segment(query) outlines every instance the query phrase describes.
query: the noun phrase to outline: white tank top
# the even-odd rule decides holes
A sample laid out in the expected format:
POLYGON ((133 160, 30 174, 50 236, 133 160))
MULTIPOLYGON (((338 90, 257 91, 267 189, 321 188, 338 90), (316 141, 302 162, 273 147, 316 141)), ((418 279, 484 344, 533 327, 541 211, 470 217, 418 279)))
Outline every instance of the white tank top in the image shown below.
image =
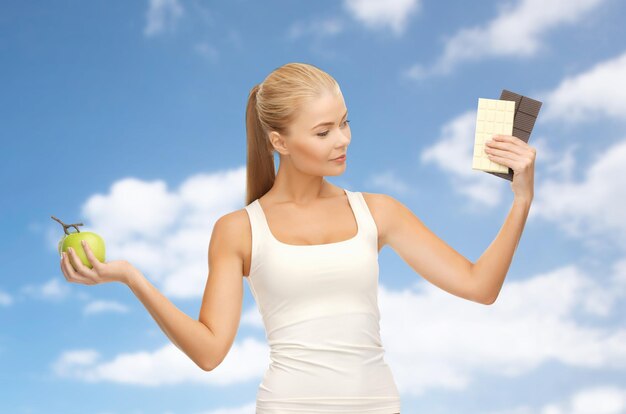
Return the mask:
POLYGON ((376 224, 361 193, 344 190, 358 225, 357 235, 345 241, 314 245, 294 245, 281 242, 273 236, 258 199, 246 206, 252 228, 252 243, 250 273, 247 280, 262 317, 270 350, 270 364, 260 384, 256 399, 256 414, 352 413, 391 414, 400 412, 400 397, 390 368, 385 361, 379 326, 380 317, 377 299, 379 270, 378 261, 378 240, 376 224))

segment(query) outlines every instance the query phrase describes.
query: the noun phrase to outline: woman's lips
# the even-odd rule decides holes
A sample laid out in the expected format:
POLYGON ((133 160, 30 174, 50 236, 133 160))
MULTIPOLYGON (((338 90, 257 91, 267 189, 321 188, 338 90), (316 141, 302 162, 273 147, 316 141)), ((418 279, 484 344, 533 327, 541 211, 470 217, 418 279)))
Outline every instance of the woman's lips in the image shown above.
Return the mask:
POLYGON ((343 161, 347 158, 346 154, 343 155, 337 158, 333 159, 333 161, 343 161))

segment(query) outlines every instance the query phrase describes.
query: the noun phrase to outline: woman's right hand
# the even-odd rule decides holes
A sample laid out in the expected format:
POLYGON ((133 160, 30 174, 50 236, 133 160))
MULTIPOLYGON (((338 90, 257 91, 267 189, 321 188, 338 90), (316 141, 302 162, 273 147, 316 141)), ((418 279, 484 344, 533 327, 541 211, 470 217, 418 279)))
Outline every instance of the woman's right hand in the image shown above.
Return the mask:
POLYGON ((132 272, 136 270, 127 260, 120 260, 108 262, 100 262, 95 256, 86 241, 82 248, 93 268, 90 268, 84 265, 74 250, 68 253, 64 252, 61 261, 61 269, 65 277, 68 282, 78 283, 88 285, 94 285, 102 283, 115 282, 119 282, 127 284, 132 272))

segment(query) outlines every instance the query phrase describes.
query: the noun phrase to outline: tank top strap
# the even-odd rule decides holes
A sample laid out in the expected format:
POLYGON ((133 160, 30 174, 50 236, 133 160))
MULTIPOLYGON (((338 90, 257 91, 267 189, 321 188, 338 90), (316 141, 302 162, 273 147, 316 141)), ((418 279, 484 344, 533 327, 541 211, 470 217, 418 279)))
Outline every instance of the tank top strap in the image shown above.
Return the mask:
POLYGON ((356 192, 345 190, 349 198, 359 226, 362 227, 363 237, 365 237, 373 243, 378 252, 378 230, 375 221, 363 196, 361 192, 356 192))
POLYGON ((259 263, 259 255, 263 244, 264 244, 267 237, 267 230, 263 215, 258 199, 257 199, 244 207, 247 212, 251 227, 252 238, 251 243, 251 265, 250 274, 252 274, 259 263))

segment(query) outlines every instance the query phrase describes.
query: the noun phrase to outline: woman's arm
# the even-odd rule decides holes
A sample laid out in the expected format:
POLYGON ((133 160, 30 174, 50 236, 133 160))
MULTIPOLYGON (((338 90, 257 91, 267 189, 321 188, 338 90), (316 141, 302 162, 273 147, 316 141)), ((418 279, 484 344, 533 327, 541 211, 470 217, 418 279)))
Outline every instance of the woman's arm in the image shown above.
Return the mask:
POLYGON ((414 270, 426 280, 445 291, 459 297, 485 305, 488 300, 484 290, 480 290, 472 274, 472 263, 435 234, 408 208, 402 203, 389 195, 372 193, 362 193, 364 196, 377 225, 380 249, 387 244, 414 270))
POLYGON ((511 263, 515 251, 519 243, 531 205, 531 200, 515 197, 510 211, 502 227, 494 240, 473 266, 472 273, 480 291, 488 298, 487 303, 492 304, 498 296, 511 263))
POLYGON ((419 274, 434 285, 456 296, 482 304, 491 304, 496 300, 511 262, 513 254, 518 243, 530 208, 531 198, 516 197, 508 217, 497 237, 480 259, 474 264, 436 235, 408 208, 404 204, 392 197, 385 194, 363 193, 377 224, 381 248, 387 244, 409 265, 419 274))
POLYGON ((207 352, 217 349, 216 338, 208 327, 199 321, 192 318, 180 310, 160 292, 156 288, 142 273, 135 269, 129 276, 126 284, 142 303, 169 339, 197 365, 204 370, 209 372, 212 368, 207 352))
POLYGON ((226 356, 234 341, 238 328, 243 300, 243 262, 241 236, 246 234, 244 228, 249 228, 247 213, 242 209, 219 218, 214 225, 208 251, 208 262, 209 272, 202 302, 199 320, 193 319, 177 308, 164 296, 137 270, 131 272, 127 282, 128 286, 143 304, 163 331, 177 347, 186 354, 203 370, 210 371, 219 365, 226 356))
POLYGON ((175 345, 204 370, 209 371, 215 368, 225 357, 233 343, 238 327, 243 299, 243 249, 250 251, 251 230, 245 209, 218 218, 213 228, 208 255, 209 268, 210 272, 205 289, 199 320, 193 319, 178 309, 149 282, 132 264, 125 260, 100 262, 85 240, 82 244, 82 249, 92 267, 85 265, 78 252, 70 248, 62 253, 61 268, 66 279, 70 282, 91 285, 112 282, 120 282, 126 284, 143 304, 163 331, 175 345), (242 234, 248 241, 246 248, 242 244, 242 234))

